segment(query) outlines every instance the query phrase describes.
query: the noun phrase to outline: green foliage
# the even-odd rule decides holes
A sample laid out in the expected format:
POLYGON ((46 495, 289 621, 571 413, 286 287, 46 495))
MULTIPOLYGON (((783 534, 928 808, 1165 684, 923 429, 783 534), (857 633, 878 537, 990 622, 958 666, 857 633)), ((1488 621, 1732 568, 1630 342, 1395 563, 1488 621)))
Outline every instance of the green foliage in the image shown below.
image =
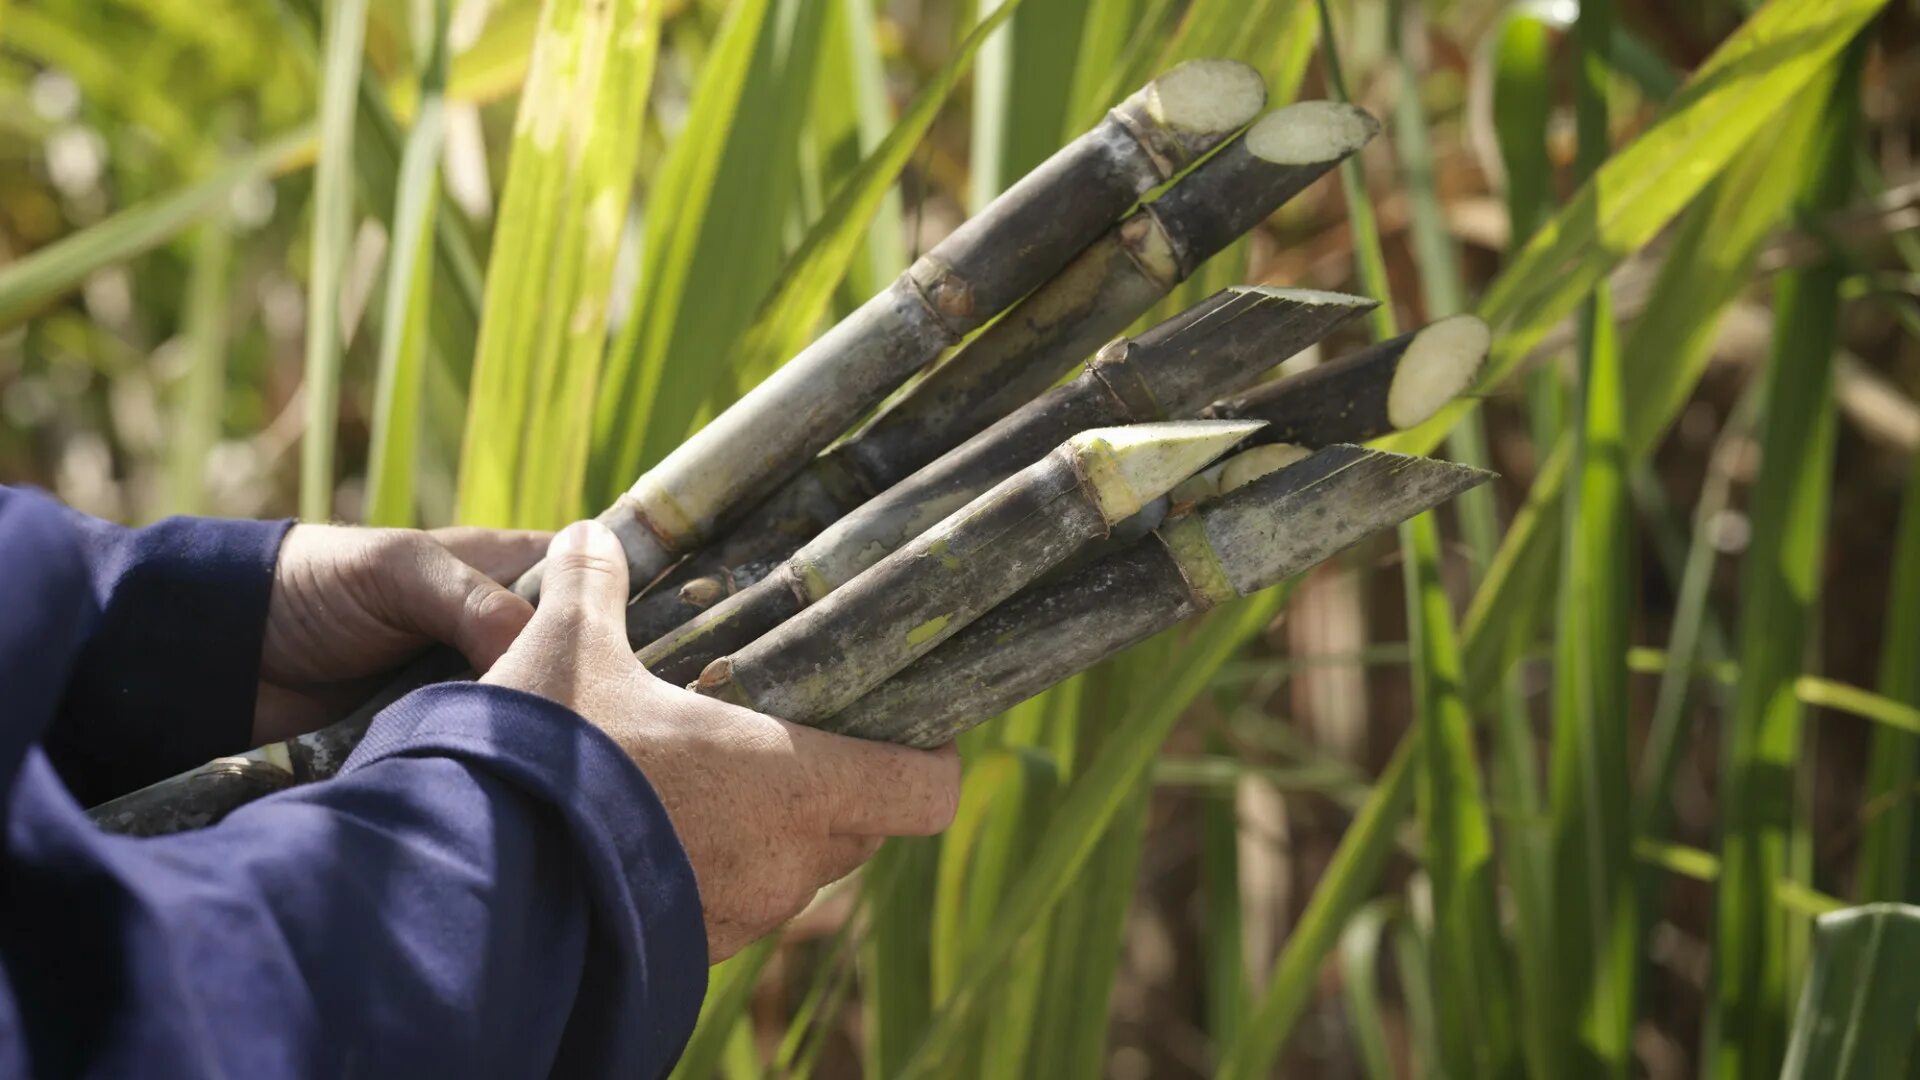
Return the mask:
POLYGON ((1187 1055, 1225 1077, 1258 1077, 1322 1052, 1369 1076, 1558 1076, 1638 1073, 1634 1025, 1653 1025, 1656 931, 1707 935, 1713 1020, 1696 1045, 1713 1075, 1868 1076, 1906 1067, 1914 1037, 1913 910, 1836 900, 1911 900, 1920 713, 1920 469, 1907 469, 1878 672, 1827 679, 1812 659, 1836 461, 1832 366, 1847 303, 1880 292, 1877 239, 1825 227, 1862 193, 1861 68, 1883 0, 1710 4, 1680 38, 1718 46, 1682 80, 1642 5, 1497 5, 1348 0, 1011 0, 903 5, 860 0, 497 0, 480 28, 451 0, 368 6, 363 0, 0 0, 0 161, 35 161, 63 125, 98 128, 108 164, 94 195, 61 195, 34 171, 0 167, 0 466, 64 431, 107 430, 125 516, 230 510, 213 479, 238 443, 257 453, 258 512, 347 513, 374 524, 554 524, 598 507, 846 310, 884 286, 962 209, 977 209, 1154 73, 1193 56, 1232 55, 1262 71, 1275 107, 1301 95, 1355 98, 1389 121, 1380 144, 1175 290, 1169 309, 1256 274, 1377 295, 1372 337, 1465 309, 1496 325, 1496 354, 1473 394, 1387 445, 1501 466, 1508 478, 1402 530, 1402 597, 1369 598, 1407 638, 1335 660, 1410 693, 1374 699, 1373 748, 1398 745, 1377 776, 1273 716, 1316 657, 1276 658, 1267 630, 1290 594, 1278 588, 1137 648, 969 734, 960 818, 943 838, 890 843, 825 909, 848 912, 821 937, 768 938, 721 966, 677 1077, 813 1074, 853 1051, 869 1076, 1098 1076, 1107 1071, 1136 895, 1182 882, 1175 945, 1195 946, 1187 1055), (1329 860, 1299 857, 1283 926, 1254 904, 1236 790, 1281 793, 1291 829, 1338 822, 1329 860), (1814 851, 1803 800, 1818 723, 1868 737, 1858 848, 1814 851), (1756 300, 1773 307, 1773 347, 1744 391, 1707 379, 1724 315, 1756 300), (1675 422, 1697 401, 1725 415, 1696 505, 1672 515, 1628 484, 1691 491, 1658 467, 1703 442, 1675 422), (1648 620, 1637 536, 1673 517, 1671 619, 1648 620), (1459 187, 1486 173, 1509 226, 1499 273, 1460 213, 1459 187), (89 389, 49 421, 14 432, 15 380, 89 389), (305 340, 273 337, 255 278, 306 295, 305 340), (1700 768, 1716 772, 1717 851, 1676 812, 1700 768), (36 112, 32 78, 48 70, 79 87, 78 118, 36 112), (1710 893, 1713 922, 1675 932, 1667 882, 1710 893), (115 321, 95 293, 121 271, 133 282, 136 315, 115 321), (1719 541, 1744 507, 1752 530, 1734 575, 1719 541), (1248 948, 1270 929, 1282 945, 1270 970, 1248 948), (1723 736, 1719 765, 1700 765, 1700 730, 1723 736), (126 419, 151 398, 164 439, 126 419), (836 1038, 857 994, 858 1040, 836 1038), (1660 675, 1657 693, 1638 694, 1629 672, 1660 675), (299 441, 299 481, 277 458, 299 441), (238 212, 265 189, 271 212, 238 212))

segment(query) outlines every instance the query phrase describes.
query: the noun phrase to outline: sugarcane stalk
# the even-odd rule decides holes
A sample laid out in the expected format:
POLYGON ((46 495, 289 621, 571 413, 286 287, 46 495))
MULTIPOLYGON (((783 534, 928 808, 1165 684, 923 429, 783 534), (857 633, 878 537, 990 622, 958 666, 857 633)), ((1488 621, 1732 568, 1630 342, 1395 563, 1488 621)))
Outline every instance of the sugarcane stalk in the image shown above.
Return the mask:
POLYGON ((240 755, 219 758, 197 768, 111 800, 88 811, 95 824, 106 831, 135 836, 164 835, 212 825, 238 807, 259 798, 313 779, 327 778, 337 773, 361 738, 365 728, 348 729, 336 724, 296 738, 270 744, 240 755))
POLYGON ((1252 432, 1258 424, 1241 421, 1185 421, 1096 429, 1075 434, 1053 452, 1000 483, 838 589, 819 597, 802 613, 736 652, 712 662, 691 688, 798 723, 813 723, 834 713, 938 645, 1085 544, 1100 537, 1252 432))
POLYGON ((840 520, 762 578, 638 651, 642 664, 662 678, 679 684, 695 678, 716 658, 743 647, 795 615, 1076 432, 1094 428, 1188 416, 1219 392, 1247 385, 1262 372, 1374 304, 1361 298, 1309 290, 1236 287, 1224 290, 1133 339, 1114 342, 1102 350, 1078 379, 1044 394, 840 520))
POLYGON ((1141 316, 1193 271, 1372 138, 1379 126, 1368 113, 1347 104, 1317 101, 1294 104, 1271 113, 1176 181, 1169 192, 1126 218, 849 439, 824 453, 728 529, 724 537, 691 556, 632 606, 628 628, 636 649, 652 642, 738 590, 753 584, 825 527, 1051 387, 1070 368, 1141 316))
POLYGON ((852 704, 814 726, 845 734, 924 747, 936 745, 1140 641, 1229 600, 1263 590, 1378 532, 1488 480, 1492 474, 1459 465, 1336 444, 1164 524, 1151 537, 1072 576, 1028 590, 996 608, 852 704))
POLYGON ((1491 337, 1486 323, 1473 315, 1460 315, 1441 319, 1422 328, 1211 405, 1200 412, 1204 417, 1262 419, 1268 424, 1253 438, 1260 443, 1287 443, 1310 448, 1365 441, 1415 426, 1432 416, 1470 384, 1487 355, 1491 337))
MULTIPOLYGON (((709 538, 725 516, 750 506, 803 466, 907 378, 1055 274, 1149 191, 1219 144, 1256 116, 1266 96, 1259 76, 1247 65, 1225 60, 1195 60, 1161 75, 1110 111, 1100 123, 1049 158, 929 251, 892 284, 831 329, 671 452, 598 516, 623 542, 635 588, 642 587, 709 538)), ((537 601, 542 563, 516 582, 516 591, 537 601)))
POLYGON ((1178 507, 1230 492, 1250 480, 1308 455, 1312 450, 1335 444, 1363 442, 1422 423, 1469 386, 1486 358, 1491 336, 1485 323, 1473 315, 1458 315, 1437 321, 1425 327, 1209 405, 1198 414, 1206 419, 1262 419, 1267 425, 1249 439, 1249 452, 1240 453, 1190 479, 1171 495, 1178 507))

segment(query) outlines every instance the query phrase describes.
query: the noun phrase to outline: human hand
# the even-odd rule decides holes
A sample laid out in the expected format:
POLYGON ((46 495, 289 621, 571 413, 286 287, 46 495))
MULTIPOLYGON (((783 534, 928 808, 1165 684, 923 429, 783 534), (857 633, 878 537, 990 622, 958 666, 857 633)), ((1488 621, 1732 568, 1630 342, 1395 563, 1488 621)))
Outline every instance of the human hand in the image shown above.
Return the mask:
POLYGON ((532 616, 532 606, 503 587, 542 555, 550 533, 456 527, 431 532, 297 524, 285 538, 276 563, 263 647, 260 687, 253 730, 255 744, 288 738, 338 718, 375 689, 371 678, 389 670, 429 643, 450 644, 479 672, 490 668, 532 616))
POLYGON ((960 762, 952 747, 926 752, 812 730, 677 688, 651 675, 636 660, 626 638, 627 566, 614 534, 596 522, 580 522, 556 536, 548 553, 540 607, 517 640, 481 681, 527 691, 571 708, 612 737, 640 768, 662 800, 694 869, 704 910, 710 964, 718 962, 798 913, 821 887, 865 863, 887 835, 931 835, 950 824, 958 797, 960 762))

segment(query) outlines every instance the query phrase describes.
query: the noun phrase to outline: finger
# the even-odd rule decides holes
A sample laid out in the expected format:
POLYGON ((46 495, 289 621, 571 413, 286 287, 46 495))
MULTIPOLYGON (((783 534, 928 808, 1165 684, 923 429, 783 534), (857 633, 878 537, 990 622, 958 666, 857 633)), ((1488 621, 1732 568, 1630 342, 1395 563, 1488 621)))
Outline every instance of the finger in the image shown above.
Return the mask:
POLYGON ((544 555, 553 536, 551 532, 535 530, 508 530, 463 526, 453 526, 430 531, 431 537, 461 560, 502 585, 509 585, 544 555))
POLYGON ((420 543, 413 548, 414 564, 406 570, 395 566, 390 572, 398 588, 398 600, 391 618, 433 639, 454 646, 477 671, 485 672, 500 658, 534 614, 532 606, 437 543, 420 543))
POLYGON ((920 750, 807 729, 796 729, 795 744, 803 759, 810 761, 825 789, 831 816, 829 831, 834 834, 874 837, 931 835, 943 831, 952 821, 959 797, 960 759, 952 745, 935 750, 920 750))
POLYGON ((628 571, 624 550, 612 531, 598 521, 586 520, 572 524, 554 536, 546 552, 546 567, 536 625, 558 620, 568 626, 618 634, 623 643, 625 639, 625 609, 628 597, 628 571))

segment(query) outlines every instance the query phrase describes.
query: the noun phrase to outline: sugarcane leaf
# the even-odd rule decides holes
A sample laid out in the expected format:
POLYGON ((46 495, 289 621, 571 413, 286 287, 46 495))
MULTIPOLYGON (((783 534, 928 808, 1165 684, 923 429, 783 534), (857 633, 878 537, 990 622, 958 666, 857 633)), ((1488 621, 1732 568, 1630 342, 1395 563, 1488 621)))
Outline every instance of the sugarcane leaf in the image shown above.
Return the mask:
MULTIPOLYGON (((1610 1075, 1625 1075, 1630 1067, 1637 956, 1637 881, 1631 851, 1629 740, 1625 661, 1630 621, 1630 521, 1624 441, 1625 385, 1609 285, 1600 280, 1578 310, 1578 360, 1569 419, 1573 435, 1554 652, 1553 736, 1550 765, 1551 870, 1557 947, 1549 1017, 1563 1060, 1610 1075)), ((1607 47, 1614 29, 1608 0, 1586 0, 1576 21, 1578 170, 1590 177, 1608 152, 1607 47)))
POLYGON ((451 0, 428 0, 431 16, 419 84, 419 106, 402 155, 394 202, 392 252, 386 283, 369 451, 366 521, 372 525, 407 527, 415 524, 414 485, 423 414, 421 401, 432 312, 436 224, 440 196, 438 166, 446 129, 447 30, 451 15, 451 0))
POLYGON ((659 35, 659 0, 616 0, 608 4, 548 0, 517 120, 489 271, 461 463, 457 513, 465 522, 551 526, 579 512, 597 377, 605 335, 613 270, 638 156, 641 126, 659 35))
MULTIPOLYGON (((1765 140, 1752 143, 1687 213, 1672 240, 1645 307, 1628 332, 1621 349, 1629 398, 1626 433, 1629 461, 1644 459, 1686 402, 1710 358, 1721 316, 1747 286, 1761 245, 1788 214, 1797 179, 1778 162, 1804 157, 1823 120, 1823 96, 1816 91, 1797 101, 1765 140)), ((1552 553, 1559 543, 1563 524, 1563 498, 1571 456, 1571 437, 1552 450, 1530 486, 1526 501, 1511 520, 1499 550, 1465 617, 1464 633, 1467 685, 1476 702, 1499 686, 1502 675, 1531 645, 1544 621, 1556 570, 1552 553)), ((1816 90, 1829 75, 1815 78, 1816 90)))
POLYGON ((671 144, 649 198, 639 276, 624 325, 608 357, 606 385, 595 412, 595 457, 590 485, 595 502, 609 500, 680 442, 717 386, 728 386, 723 358, 731 354, 759 296, 771 285, 786 253, 784 229, 795 199, 799 147, 829 5, 782 0, 753 0, 732 6, 698 77, 684 127, 671 144))
POLYGON ((1220 1080, 1248 1080, 1269 1075, 1271 1067, 1313 995, 1321 963, 1337 943, 1343 928, 1377 887, 1399 827, 1413 809, 1415 791, 1413 763, 1415 740, 1405 736, 1335 851, 1291 933, 1240 1039, 1224 1048, 1215 1076, 1220 1080))
POLYGON ((747 1012, 755 985, 780 944, 780 934, 772 933, 760 939, 711 969, 708 978, 708 989, 697 1023, 670 1076, 670 1080, 707 1080, 716 1073, 732 1033, 750 1019, 747 1012))
POLYGON ((152 250, 221 208, 237 188, 285 171, 311 159, 317 128, 308 124, 278 136, 223 163, 204 178, 164 196, 132 206, 0 268, 0 330, 17 324, 77 287, 98 270, 131 260, 152 250))
POLYGON ((323 25, 323 74, 320 109, 320 147, 315 179, 314 220, 309 271, 305 357, 306 426, 301 445, 300 511, 303 519, 324 521, 332 516, 335 440, 343 346, 340 323, 341 286, 353 228, 353 188, 354 128, 368 0, 343 0, 327 7, 323 25))
MULTIPOLYGON (((1791 777, 1803 753, 1804 709, 1794 696, 1817 607, 1837 431, 1830 383, 1839 327, 1841 265, 1832 257, 1782 276, 1776 291, 1774 344, 1768 359, 1759 438, 1763 462, 1749 498, 1753 535, 1743 563, 1738 653, 1741 678, 1724 734, 1723 772, 1720 779, 1722 883, 1716 894, 1714 1022, 1706 1060, 1727 1076, 1758 1076, 1779 1069, 1794 971, 1795 928, 1765 885, 1791 873, 1789 851, 1796 813, 1791 777)), ((1805 165, 1797 204, 1806 213, 1830 212, 1849 199, 1859 111, 1859 72, 1865 48, 1857 44, 1848 51, 1829 95, 1824 123, 1805 165)))
POLYGON ((970 1030, 988 988, 1028 931, 1060 901, 1095 850, 1107 826, 1122 809, 1187 704, 1204 689, 1218 668, 1279 610, 1288 590, 1283 586, 1240 602, 1208 619, 1177 654, 1177 665, 1154 693, 1138 699, 1111 729, 1111 738, 1070 783, 1024 874, 1012 885, 994 920, 986 945, 958 979, 928 1033, 902 1071, 903 1076, 936 1076, 970 1030))
POLYGON ((1401 527, 1410 639, 1414 652, 1414 698, 1420 750, 1416 798, 1424 839, 1423 856, 1432 887, 1431 965, 1441 1053, 1447 1076, 1501 1076, 1515 1068, 1514 1006, 1509 987, 1509 961, 1500 935, 1491 817, 1482 794, 1470 715, 1461 694, 1459 652, 1452 611, 1439 574, 1440 539, 1432 513, 1420 515, 1401 527))
MULTIPOLYGON (((1495 327, 1498 346, 1478 385, 1495 387, 1514 371, 1551 328, 1567 315, 1622 258, 1645 245, 1760 132, 1767 129, 1883 5, 1886 0, 1772 0, 1731 35, 1689 78, 1653 125, 1613 156, 1553 219, 1546 223, 1489 288, 1476 310, 1495 327)), ((1387 442, 1388 448, 1414 453, 1431 449, 1477 403, 1470 395, 1446 408, 1424 424, 1387 442)))
POLYGON ((1920 949, 1920 908, 1901 904, 1881 903, 1824 914, 1816 921, 1813 957, 1802 992, 1781 1077, 1785 1080, 1847 1080, 1910 1075, 1920 1002, 1920 970, 1910 960, 1920 949))
MULTIPOLYGON (((1896 731, 1876 731, 1872 738, 1863 801, 1864 826, 1860 852, 1858 894, 1861 900, 1909 900, 1915 898, 1911 855, 1915 812, 1912 800, 1906 796, 1920 776, 1920 740, 1896 731)), ((1920 594, 1920 465, 1909 459, 1899 527, 1895 540, 1878 684, 1885 699, 1909 706, 1920 705, 1920 608, 1909 599, 1920 594)), ((1920 270, 1920 246, 1911 240, 1894 246, 1910 271, 1920 270)))
POLYGON ((834 289, 858 249, 863 230, 965 72, 988 35, 1017 11, 1023 0, 1007 0, 973 28, 946 63, 926 84, 889 134, 835 196, 802 243, 782 267, 773 291, 765 298, 736 351, 732 370, 736 387, 752 386, 805 343, 826 309, 834 289))
POLYGON ((1370 1080, 1395 1080, 1380 1000, 1379 983, 1381 945, 1390 924, 1398 918, 1401 907, 1395 899, 1384 898, 1364 905, 1347 923, 1338 943, 1342 990, 1363 1075, 1370 1080))
POLYGON ((199 227, 189 272, 187 309, 183 330, 187 359, 186 371, 175 389, 167 452, 167 484, 164 514, 204 514, 207 510, 207 462, 220 435, 227 368, 226 348, 230 337, 229 294, 234 237, 224 215, 216 215, 199 227))

